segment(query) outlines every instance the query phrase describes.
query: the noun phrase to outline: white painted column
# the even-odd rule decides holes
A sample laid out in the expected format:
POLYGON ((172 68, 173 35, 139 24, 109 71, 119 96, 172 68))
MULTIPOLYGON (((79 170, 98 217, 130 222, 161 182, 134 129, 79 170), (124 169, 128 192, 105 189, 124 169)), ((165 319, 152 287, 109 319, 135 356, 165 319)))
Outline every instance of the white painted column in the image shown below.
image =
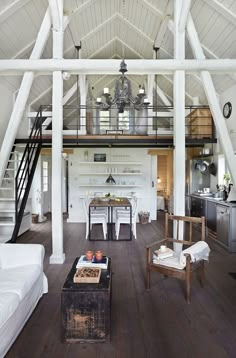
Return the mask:
MULTIPOLYGON (((50 257, 50 264, 62 264, 65 259, 65 255, 63 251, 63 223, 62 190, 63 181, 62 178, 62 167, 63 135, 63 80, 62 71, 54 71, 53 74, 52 99, 52 187, 52 254, 50 257)), ((59 28, 53 26, 53 59, 59 59, 63 57, 63 0, 57 0, 57 10, 59 13, 60 19, 59 24, 59 28)), ((56 24, 58 27, 58 20, 56 24)), ((51 9, 53 12, 54 8, 51 9)))
MULTIPOLYGON (((175 71, 174 78, 174 86, 173 90, 174 102, 174 181, 173 179, 174 187, 174 215, 185 215, 185 71, 175 71)), ((179 24, 180 14, 183 2, 183 0, 175 0, 175 58, 182 61, 185 57, 185 32, 179 32, 179 24)))
MULTIPOLYGON (((7 165, 10 153, 16 137, 24 112, 34 78, 34 72, 26 72, 23 77, 20 87, 13 109, 8 125, 3 141, 2 146, 5 150, 1 150, 0 155, 0 184, 4 175, 5 169, 7 165)), ((30 59, 39 59, 45 47, 49 34, 50 34, 51 22, 49 11, 48 9, 45 15, 37 37, 34 48, 30 57, 30 59)))
MULTIPOLYGON (((148 75, 148 82, 147 97, 149 102, 152 107, 153 105, 153 92, 155 76, 153 73, 152 75, 148 75)), ((154 133, 153 132, 152 128, 153 120, 153 109, 148 109, 148 119, 147 123, 148 127, 147 129, 148 129, 147 133, 150 134, 154 133)))
MULTIPOLYGON (((211 76, 211 74, 207 71, 202 71, 201 76, 203 83, 204 88, 213 117, 214 121, 227 162, 233 181, 234 185, 236 185, 236 157, 235 159, 233 148, 229 134, 222 112, 213 82, 211 76)), ((190 43, 195 57, 200 60, 204 60, 205 56, 201 46, 197 32, 191 16, 189 14, 187 26, 187 31, 190 43)))
POLYGON ((80 105, 84 107, 80 109, 80 134, 86 134, 86 105, 87 91, 88 87, 86 81, 86 76, 84 75, 80 75, 79 78, 80 96, 80 105))

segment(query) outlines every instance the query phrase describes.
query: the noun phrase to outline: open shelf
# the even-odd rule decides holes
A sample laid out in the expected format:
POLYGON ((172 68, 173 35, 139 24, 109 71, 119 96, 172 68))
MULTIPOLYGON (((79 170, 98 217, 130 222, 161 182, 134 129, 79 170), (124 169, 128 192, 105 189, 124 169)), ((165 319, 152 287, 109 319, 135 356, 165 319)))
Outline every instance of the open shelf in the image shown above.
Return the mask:
POLYGON ((106 184, 83 184, 79 186, 82 187, 111 187, 115 188, 120 187, 143 187, 142 185, 128 184, 110 184, 112 185, 106 184))
POLYGON ((141 172, 137 173, 126 172, 124 173, 125 172, 110 173, 106 173, 102 172, 104 173, 87 172, 83 172, 79 174, 82 175, 91 175, 108 176, 109 174, 113 174, 111 175, 115 176, 119 175, 124 176, 122 175, 127 176, 141 176, 142 174, 141 172))
POLYGON ((140 162, 119 162, 113 161, 107 162, 109 161, 105 162, 99 162, 85 161, 81 161, 80 164, 93 165, 142 165, 142 163, 140 162))

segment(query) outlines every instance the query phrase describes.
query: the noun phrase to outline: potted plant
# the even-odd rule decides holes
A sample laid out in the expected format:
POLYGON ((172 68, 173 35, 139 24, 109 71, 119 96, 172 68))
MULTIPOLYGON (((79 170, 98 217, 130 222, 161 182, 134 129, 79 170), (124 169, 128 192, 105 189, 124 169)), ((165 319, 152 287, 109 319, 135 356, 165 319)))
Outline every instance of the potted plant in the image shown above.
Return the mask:
POLYGON ((225 180, 225 185, 227 185, 228 187, 230 180, 231 182, 231 178, 229 173, 225 173, 223 177, 224 182, 225 180))

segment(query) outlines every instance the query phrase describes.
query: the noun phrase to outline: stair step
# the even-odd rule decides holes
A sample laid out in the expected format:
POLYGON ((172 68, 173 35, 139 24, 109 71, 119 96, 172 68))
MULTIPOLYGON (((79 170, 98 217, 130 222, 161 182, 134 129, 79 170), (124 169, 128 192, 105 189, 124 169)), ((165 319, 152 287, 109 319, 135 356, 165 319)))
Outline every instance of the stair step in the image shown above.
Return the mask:
POLYGON ((15 198, 14 197, 12 198, 13 197, 9 198, 1 198, 0 196, 0 201, 15 201, 15 198))
POLYGON ((13 177, 5 177, 1 180, 7 180, 14 181, 16 179, 13 177))
POLYGON ((13 223, 14 221, 12 216, 0 216, 0 224, 2 224, 5 223, 3 224, 13 223))
POLYGON ((15 188, 11 187, 0 187, 0 190, 11 190, 11 191, 15 188))
POLYGON ((0 234, 0 243, 5 243, 11 239, 11 236, 10 235, 6 235, 0 234))
POLYGON ((0 221, 0 228, 2 226, 6 227, 7 226, 15 226, 15 223, 13 221, 9 222, 4 222, 0 221))
POLYGON ((13 209, 0 209, 0 213, 15 213, 15 210, 13 209))

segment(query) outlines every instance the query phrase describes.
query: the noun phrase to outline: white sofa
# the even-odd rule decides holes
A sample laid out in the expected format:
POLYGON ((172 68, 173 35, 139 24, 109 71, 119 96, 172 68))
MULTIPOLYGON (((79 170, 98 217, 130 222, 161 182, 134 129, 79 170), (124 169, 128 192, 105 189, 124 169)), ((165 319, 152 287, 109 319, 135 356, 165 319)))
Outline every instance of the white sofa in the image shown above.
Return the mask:
POLYGON ((38 244, 0 244, 0 357, 3 358, 15 340, 33 311, 42 295, 48 292, 48 284, 47 279, 43 271, 43 263, 45 251, 43 246, 38 244))

